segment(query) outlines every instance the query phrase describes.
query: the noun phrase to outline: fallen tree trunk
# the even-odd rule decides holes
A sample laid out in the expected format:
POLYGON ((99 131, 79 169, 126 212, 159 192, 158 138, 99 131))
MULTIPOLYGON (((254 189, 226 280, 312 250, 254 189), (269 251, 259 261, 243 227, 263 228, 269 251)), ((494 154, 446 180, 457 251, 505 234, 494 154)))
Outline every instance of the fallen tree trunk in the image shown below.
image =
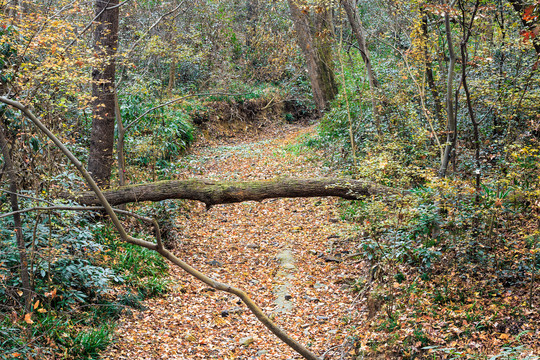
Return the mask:
MULTIPOLYGON (((381 194, 399 194, 396 190, 361 180, 326 178, 304 179, 277 178, 272 180, 260 180, 244 182, 233 182, 198 179, 163 181, 152 183, 126 186, 111 190, 103 191, 103 195, 111 205, 117 205, 134 202, 151 201, 159 201, 169 199, 182 199, 197 200, 205 203, 207 207, 218 204, 234 203, 252 200, 259 201, 270 198, 316 197, 323 196, 335 196, 351 200, 359 199, 363 197, 381 194)), ((93 192, 86 192, 68 196, 83 205, 96 205, 101 203, 93 192)))

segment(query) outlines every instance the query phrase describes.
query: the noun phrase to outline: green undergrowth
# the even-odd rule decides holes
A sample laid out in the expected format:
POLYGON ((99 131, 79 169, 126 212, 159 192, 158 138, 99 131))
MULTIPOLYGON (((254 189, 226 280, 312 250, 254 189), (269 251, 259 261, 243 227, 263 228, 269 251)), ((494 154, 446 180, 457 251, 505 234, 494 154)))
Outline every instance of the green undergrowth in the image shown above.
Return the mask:
MULTIPOLYGON (((160 256, 153 252, 121 241, 112 227, 100 222, 101 216, 67 212, 51 212, 37 216, 31 215, 24 218, 23 229, 28 259, 28 270, 33 288, 31 312, 25 312, 18 267, 19 257, 15 242, 12 219, 6 217, 0 220, 0 359, 93 359, 112 342, 115 322, 122 314, 137 309, 145 309, 142 301, 146 298, 166 294, 168 286, 168 266, 160 256)), ((30 207, 30 200, 23 200, 21 205, 30 207)))
MULTIPOLYGON (((517 142, 496 141, 483 149, 480 184, 476 186, 474 151, 463 142, 458 160, 443 180, 438 176, 440 156, 434 140, 426 130, 427 125, 411 103, 389 103, 381 114, 379 134, 368 101, 350 101, 348 111, 342 91, 320 122, 317 136, 304 139, 291 150, 296 151, 320 150, 324 153, 325 165, 349 177, 368 180, 387 186, 408 191, 405 196, 384 196, 355 201, 341 202, 341 217, 355 225, 356 233, 350 244, 366 263, 366 273, 352 284, 352 289, 363 297, 367 311, 359 323, 352 324, 351 341, 355 343, 355 358, 449 359, 538 359, 540 348, 538 337, 540 318, 537 310, 540 267, 540 235, 538 219, 540 144, 536 136, 526 135, 517 142), (351 146, 350 128, 355 140, 351 146), (352 123, 347 114, 350 110, 352 123)), ((354 84, 354 77, 347 77, 349 97, 367 90, 354 84)), ((487 138, 491 130, 482 129, 487 138)))

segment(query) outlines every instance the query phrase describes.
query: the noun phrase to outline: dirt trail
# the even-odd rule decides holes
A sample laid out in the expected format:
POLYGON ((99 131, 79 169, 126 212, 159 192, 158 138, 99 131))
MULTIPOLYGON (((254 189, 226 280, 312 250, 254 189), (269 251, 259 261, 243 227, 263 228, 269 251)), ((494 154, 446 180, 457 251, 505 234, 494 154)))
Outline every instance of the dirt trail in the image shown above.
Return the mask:
MULTIPOLYGON (((274 320, 295 338, 321 355, 328 350, 332 358, 340 358, 340 353, 348 351, 349 333, 362 310, 348 284, 359 276, 363 265, 353 260, 335 262, 337 254, 355 251, 347 240, 350 232, 349 225, 339 219, 338 200, 331 198, 311 198, 307 199, 279 199, 214 206, 208 212, 202 204, 193 203, 190 213, 178 217, 182 232, 176 254, 203 272, 220 281, 245 289, 274 320)), ((177 268, 171 268, 172 290, 163 298, 150 299, 143 304, 149 308, 122 319, 117 331, 118 341, 104 354, 105 359, 289 359, 300 358, 265 328, 231 295, 213 291, 177 268)), ((179 178, 199 177, 203 178, 240 180, 272 178, 278 176, 311 177, 331 175, 311 151, 300 151, 294 146, 300 136, 313 129, 294 128, 284 132, 279 138, 235 145, 196 149, 193 154, 180 160, 184 168, 179 178)))

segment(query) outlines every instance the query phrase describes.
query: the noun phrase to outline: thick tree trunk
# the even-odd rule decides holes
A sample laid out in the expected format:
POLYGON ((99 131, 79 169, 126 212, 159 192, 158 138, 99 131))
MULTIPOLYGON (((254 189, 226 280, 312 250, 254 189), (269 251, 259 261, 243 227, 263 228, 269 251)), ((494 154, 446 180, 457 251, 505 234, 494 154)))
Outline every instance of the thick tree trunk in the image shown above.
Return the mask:
MULTIPOLYGON (((346 199, 355 200, 367 196, 382 194, 398 194, 399 192, 393 189, 359 180, 325 178, 307 179, 300 179, 279 178, 272 180, 262 180, 246 182, 222 182, 198 179, 164 181, 153 183, 127 186, 103 192, 108 202, 113 205, 144 201, 159 201, 169 199, 181 199, 198 200, 209 206, 228 203, 234 203, 252 200, 259 201, 269 198, 335 196, 346 199)), ((91 191, 73 195, 65 196, 85 205, 95 205, 101 203, 91 191)))
MULTIPOLYGON (((297 42, 303 53, 305 58, 315 103, 319 111, 327 108, 329 103, 337 94, 337 86, 333 71, 330 46, 328 41, 314 41, 312 33, 313 26, 310 21, 307 14, 300 9, 294 0, 289 0, 290 13, 292 18, 297 36, 297 42)), ((325 23, 322 20, 318 22, 319 27, 325 23)), ((322 34, 319 30, 319 36, 327 36, 330 34, 322 34)))
POLYGON ((93 116, 88 166, 88 170, 99 185, 105 188, 109 186, 113 161, 112 157, 114 142, 115 112, 115 91, 114 87, 115 77, 115 56, 118 44, 118 25, 119 15, 118 0, 95 0, 96 26, 94 36, 94 50, 101 63, 94 68, 92 74, 93 116))

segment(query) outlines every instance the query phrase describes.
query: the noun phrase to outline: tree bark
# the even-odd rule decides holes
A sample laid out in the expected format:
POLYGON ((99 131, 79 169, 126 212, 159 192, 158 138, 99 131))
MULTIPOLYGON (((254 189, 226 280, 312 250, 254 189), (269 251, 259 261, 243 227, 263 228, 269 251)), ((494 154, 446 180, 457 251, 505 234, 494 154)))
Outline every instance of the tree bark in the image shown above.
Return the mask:
POLYGON ((435 115, 437 119, 439 125, 442 126, 444 122, 443 119, 443 107, 440 98, 438 89, 435 83, 432 61, 428 49, 429 30, 428 27, 428 17, 425 13, 424 9, 422 9, 422 23, 421 30, 422 28, 423 46, 423 50, 425 58, 426 70, 426 74, 427 80, 433 99, 435 107, 435 115))
MULTIPOLYGON (((358 180, 325 178, 303 179, 278 178, 271 180, 262 180, 246 182, 222 182, 198 179, 164 181, 146 184, 132 185, 102 192, 110 205, 116 205, 134 202, 149 201, 159 201, 169 199, 181 199, 198 200, 209 206, 219 204, 234 203, 253 200, 258 201, 269 198, 335 196, 350 200, 354 200, 373 195, 384 194, 398 194, 399 191, 365 181, 358 180)), ((101 203, 91 191, 67 196, 66 197, 85 205, 96 205, 101 203)))
POLYGON ((93 69, 92 76, 93 116, 88 165, 88 169, 98 185, 105 188, 109 186, 112 169, 112 157, 114 142, 115 112, 115 59, 118 43, 118 31, 119 13, 118 0, 95 0, 96 26, 94 36, 94 46, 95 56, 100 59, 100 64, 93 69))
POLYGON ((365 65, 370 89, 373 114, 379 136, 382 136, 378 110, 376 93, 376 89, 379 85, 371 65, 371 62, 365 39, 364 32, 357 9, 356 2, 355 0, 342 0, 341 3, 346 13, 352 32, 356 39, 360 50, 361 55, 365 65))
POLYGON ((30 277, 28 271, 28 260, 24 238, 22 232, 22 224, 21 217, 19 213, 17 190, 17 181, 14 167, 11 158, 6 137, 5 138, 3 126, 0 124, 0 152, 3 154, 5 166, 9 177, 10 185, 10 199, 13 213, 15 233, 19 257, 19 269, 24 300, 25 301, 24 308, 26 313, 30 313, 32 305, 32 289, 30 283, 30 277))
POLYGON ((447 10, 444 15, 446 36, 448 45, 449 55, 450 62, 448 66, 446 99, 447 121, 447 138, 444 153, 439 171, 439 177, 443 179, 446 175, 448 165, 454 151, 457 138, 457 122, 454 113, 454 104, 452 100, 453 92, 453 84, 455 73, 454 73, 456 61, 456 57, 451 34, 450 19, 449 13, 447 10))
MULTIPOLYGON (((290 13, 292 18, 297 36, 297 42, 303 53, 305 58, 315 104, 318 110, 325 110, 328 106, 329 102, 337 95, 337 86, 334 75, 331 56, 331 50, 327 41, 314 41, 312 33, 313 24, 311 24, 307 14, 298 7, 294 0, 289 0, 290 13)), ((325 22, 321 20, 319 23, 319 28, 325 22)), ((318 34, 321 36, 326 36, 329 34, 318 34)))
POLYGON ((364 32, 359 16, 356 5, 356 1, 352 0, 342 0, 341 3, 347 15, 348 20, 351 27, 352 32, 356 39, 360 50, 360 53, 364 62, 368 76, 369 85, 372 90, 379 86, 379 85, 371 65, 371 62, 365 39, 364 32))

